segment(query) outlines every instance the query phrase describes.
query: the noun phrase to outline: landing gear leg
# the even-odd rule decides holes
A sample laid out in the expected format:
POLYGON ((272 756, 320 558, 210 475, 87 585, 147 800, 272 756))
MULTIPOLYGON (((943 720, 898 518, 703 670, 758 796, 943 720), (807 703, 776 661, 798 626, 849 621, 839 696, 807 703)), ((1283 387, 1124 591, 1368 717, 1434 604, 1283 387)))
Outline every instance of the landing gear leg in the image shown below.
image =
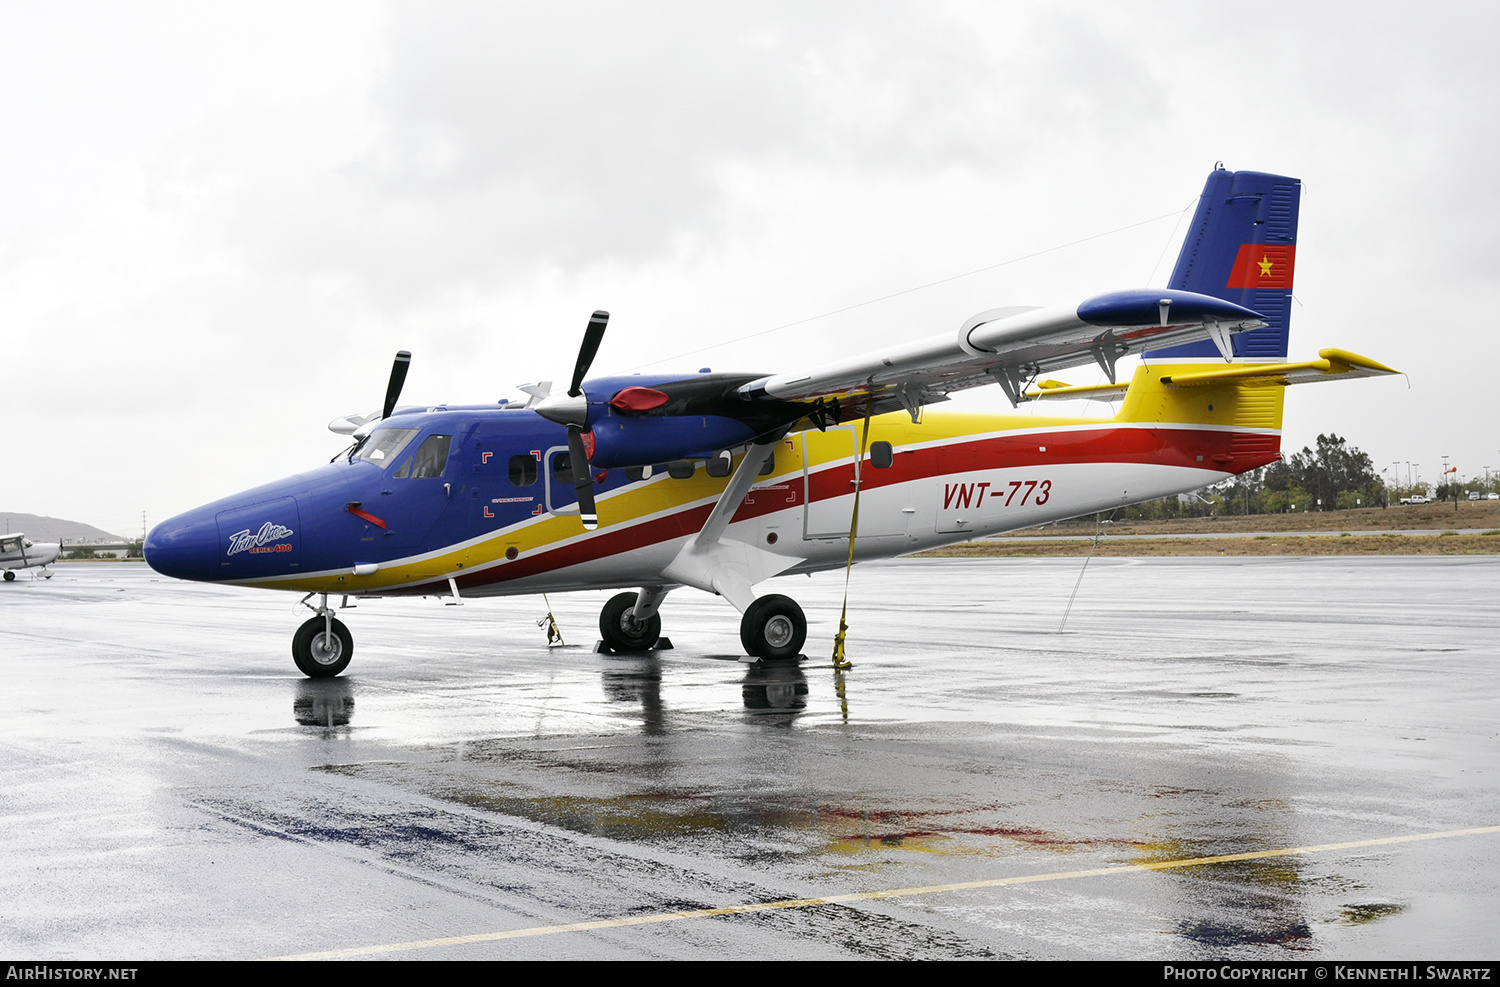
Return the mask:
POLYGON ((741 642, 748 654, 763 659, 786 659, 798 656, 805 641, 807 627, 804 612, 794 600, 780 594, 771 594, 757 599, 743 612, 741 627, 741 642))
POLYGON ((336 676, 346 668, 352 658, 353 648, 352 636, 345 625, 333 616, 333 612, 327 605, 327 594, 322 594, 321 603, 314 611, 317 615, 307 621, 297 630, 292 643, 292 655, 299 670, 309 677, 320 678, 336 676))
POLYGON ((603 644, 610 651, 626 653, 648 651, 657 645, 661 638, 661 619, 657 609, 667 590, 647 587, 639 593, 621 593, 610 599, 601 612, 599 625, 603 644))

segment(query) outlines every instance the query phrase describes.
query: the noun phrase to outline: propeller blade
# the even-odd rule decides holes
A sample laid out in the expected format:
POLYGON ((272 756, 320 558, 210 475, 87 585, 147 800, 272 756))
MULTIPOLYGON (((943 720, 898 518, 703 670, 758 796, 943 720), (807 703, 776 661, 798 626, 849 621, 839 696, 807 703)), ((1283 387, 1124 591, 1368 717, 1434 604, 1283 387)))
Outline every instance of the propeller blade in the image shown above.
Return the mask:
POLYGON ((576 426, 569 426, 567 430, 569 452, 575 483, 577 499, 584 528, 591 531, 598 527, 593 487, 592 470, 587 458, 582 435, 582 429, 576 426))
POLYGON ((397 353, 393 364, 382 412, 381 419, 388 418, 393 411, 402 389, 408 372, 411 355, 409 351, 402 350, 397 353))
POLYGON ((593 361, 603 337, 609 318, 609 312, 597 309, 593 314, 586 329, 584 337, 568 392, 569 397, 577 397, 581 392, 581 384, 593 361))

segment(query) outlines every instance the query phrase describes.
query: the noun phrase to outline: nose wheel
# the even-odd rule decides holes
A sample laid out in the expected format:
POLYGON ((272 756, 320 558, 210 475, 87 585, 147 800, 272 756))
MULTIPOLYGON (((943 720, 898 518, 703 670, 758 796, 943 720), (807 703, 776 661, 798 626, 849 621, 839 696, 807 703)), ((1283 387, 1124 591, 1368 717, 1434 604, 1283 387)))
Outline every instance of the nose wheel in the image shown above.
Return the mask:
POLYGON ((353 648, 352 636, 344 624, 329 614, 310 618, 297 630, 292 643, 292 653, 296 667, 312 679, 336 676, 346 668, 352 658, 353 648))
POLYGON ((805 641, 807 628, 805 616, 799 605, 789 597, 777 594, 771 594, 756 599, 743 613, 741 627, 741 640, 747 654, 763 659, 786 659, 798 656, 805 641))

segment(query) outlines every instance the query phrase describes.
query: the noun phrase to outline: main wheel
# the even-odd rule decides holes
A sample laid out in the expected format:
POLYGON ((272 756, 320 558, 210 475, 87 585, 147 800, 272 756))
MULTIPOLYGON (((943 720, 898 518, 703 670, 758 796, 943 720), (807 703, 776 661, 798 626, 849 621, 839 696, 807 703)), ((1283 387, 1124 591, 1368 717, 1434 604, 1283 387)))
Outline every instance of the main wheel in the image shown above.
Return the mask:
POLYGON ((634 616, 634 607, 637 597, 637 593, 625 592, 612 597, 601 611, 599 623, 600 631, 604 644, 611 650, 619 652, 636 652, 649 650, 658 643, 661 632, 661 621, 659 611, 644 621, 637 621, 634 616))
POLYGON ((294 636, 292 644, 292 654, 297 667, 309 677, 320 678, 336 676, 347 667, 352 657, 353 647, 352 636, 345 625, 337 619, 331 620, 332 635, 328 635, 324 616, 315 616, 301 625, 294 636))
POLYGON ((764 659, 783 659, 797 657, 806 639, 806 619, 800 606, 787 596, 772 594, 755 600, 743 614, 740 633, 742 644, 748 654, 764 659))
POLYGON ((4 580, 8 582, 10 581, 14 581, 16 577, 14 571, 10 570, 4 570, 4 580))

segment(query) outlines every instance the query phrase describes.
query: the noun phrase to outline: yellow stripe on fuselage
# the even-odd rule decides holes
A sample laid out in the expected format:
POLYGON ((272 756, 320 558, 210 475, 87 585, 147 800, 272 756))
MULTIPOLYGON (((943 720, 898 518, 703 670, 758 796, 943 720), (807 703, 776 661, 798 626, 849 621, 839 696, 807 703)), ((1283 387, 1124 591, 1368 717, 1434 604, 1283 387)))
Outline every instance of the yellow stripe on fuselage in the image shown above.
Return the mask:
MULTIPOLYGON (((433 553, 385 563, 373 574, 359 577, 348 571, 301 574, 245 581, 241 585, 331 593, 362 594, 432 583, 507 564, 506 553, 513 548, 519 559, 718 500, 730 477, 713 477, 700 465, 689 479, 673 479, 663 473, 598 496, 601 527, 596 534, 584 531, 577 514, 544 512, 433 553)), ((1161 376, 1200 366, 1156 364, 1137 368, 1119 414, 1112 418, 986 414, 924 411, 920 423, 913 423, 904 411, 878 416, 870 420, 869 442, 887 442, 897 449, 956 442, 1010 433, 1154 423, 1272 431, 1280 429, 1284 386, 1256 381, 1177 389, 1165 385, 1161 376)), ((756 487, 803 483, 803 475, 852 458, 860 438, 862 423, 856 419, 828 432, 792 433, 778 445, 773 475, 758 479, 756 487)))

